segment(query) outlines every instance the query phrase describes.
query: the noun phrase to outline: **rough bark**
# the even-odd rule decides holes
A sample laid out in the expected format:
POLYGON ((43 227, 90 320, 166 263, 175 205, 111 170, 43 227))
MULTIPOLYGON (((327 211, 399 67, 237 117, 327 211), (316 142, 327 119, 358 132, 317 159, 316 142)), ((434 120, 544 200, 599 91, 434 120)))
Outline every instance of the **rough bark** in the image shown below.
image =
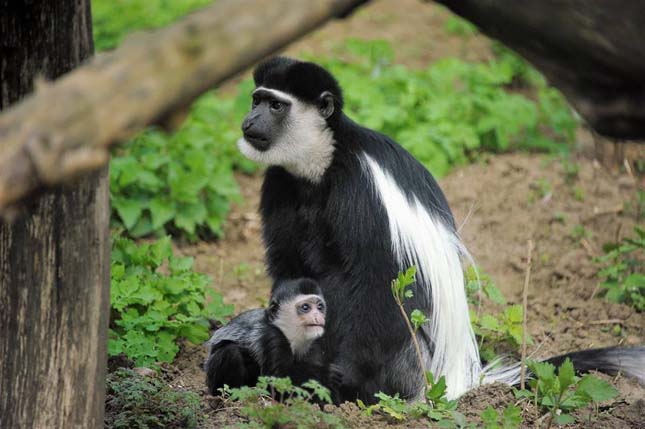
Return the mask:
POLYGON ((610 1, 602 0, 553 0, 531 1, 503 0, 436 0, 475 24, 485 33, 500 40, 530 61, 545 74, 551 84, 559 88, 594 130, 600 134, 617 139, 645 139, 645 42, 645 2, 633 0, 610 1))
MULTIPOLYGON (((27 214, 11 224, 0 221, 0 428, 94 428, 103 426, 103 418, 107 356, 106 346, 109 311, 109 215, 107 168, 102 169, 76 183, 74 189, 57 189, 46 192, 32 202, 27 214)), ((0 0, 0 109, 5 108, 32 91, 35 76, 54 79, 67 72, 93 53, 90 0, 28 1, 0 0)), ((52 103, 49 108, 54 111, 58 106, 52 103)))
POLYGON ((333 16, 344 13, 365 0, 284 0, 268 4, 265 0, 218 0, 213 6, 191 15, 173 26, 154 32, 134 35, 115 51, 97 56, 94 60, 51 85, 42 84, 34 95, 0 116, 0 215, 10 205, 40 187, 58 184, 81 173, 95 169, 107 162, 107 145, 126 139, 147 125, 159 120, 177 108, 185 105, 203 92, 315 28, 333 16))

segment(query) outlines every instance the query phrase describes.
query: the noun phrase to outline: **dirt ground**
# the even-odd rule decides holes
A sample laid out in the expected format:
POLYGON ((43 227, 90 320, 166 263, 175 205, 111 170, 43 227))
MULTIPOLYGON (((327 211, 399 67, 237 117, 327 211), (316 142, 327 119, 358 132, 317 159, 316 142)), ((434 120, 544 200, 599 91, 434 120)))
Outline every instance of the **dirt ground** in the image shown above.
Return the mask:
MULTIPOLYGON (((454 211, 458 224, 463 224, 461 235, 479 267, 492 278, 511 303, 521 303, 528 239, 535 243, 528 301, 528 327, 534 341, 528 352, 537 358, 585 348, 621 344, 644 344, 645 317, 627 306, 611 304, 597 297, 597 267, 591 259, 601 254, 601 245, 632 233, 635 224, 644 220, 636 205, 638 188, 644 184, 628 174, 611 173, 580 152, 573 157, 579 168, 577 177, 567 177, 561 160, 541 155, 517 153, 487 157, 479 163, 456 169, 440 182, 454 211)), ((448 34, 444 29, 447 12, 433 4, 414 0, 375 0, 346 20, 333 22, 287 49, 288 54, 304 53, 329 54, 337 43, 350 37, 387 39, 396 48, 398 62, 419 68, 445 56, 455 56, 471 60, 484 60, 490 57, 489 41, 481 36, 465 38, 448 34)), ((257 211, 262 174, 254 176, 237 175, 245 202, 232 210, 225 231, 225 238, 218 242, 179 247, 179 253, 196 257, 196 270, 210 274, 214 280, 214 287, 223 294, 226 302, 235 304, 236 312, 266 304, 270 287, 264 271, 259 215, 257 211)), ((620 389, 620 396, 609 406, 601 408, 595 420, 569 427, 645 428, 645 390, 628 380, 611 380, 620 389)), ((202 347, 185 347, 175 365, 171 385, 203 394, 206 404, 214 402, 205 396, 204 376, 199 367, 206 353, 202 347)), ((500 406, 515 402, 508 387, 493 385, 474 390, 461 400, 460 411, 473 420, 487 405, 500 406)), ((396 427, 382 417, 366 418, 353 405, 346 405, 334 411, 355 427, 396 427)), ((208 426, 234 425, 238 418, 236 410, 225 407, 215 410, 206 405, 209 413, 208 426)), ((541 416, 530 405, 522 404, 526 425, 541 416)), ((578 134, 578 146, 588 147, 592 137, 582 128, 578 134)), ((418 421, 400 427, 428 427, 428 422, 418 421)))

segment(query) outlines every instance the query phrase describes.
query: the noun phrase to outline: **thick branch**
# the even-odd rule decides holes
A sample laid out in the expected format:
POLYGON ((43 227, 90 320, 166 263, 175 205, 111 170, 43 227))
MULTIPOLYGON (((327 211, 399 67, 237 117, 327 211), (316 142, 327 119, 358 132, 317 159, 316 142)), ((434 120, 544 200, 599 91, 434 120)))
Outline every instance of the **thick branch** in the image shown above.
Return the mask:
POLYGON ((521 1, 513 0, 436 0, 477 25, 485 33, 500 40, 521 54, 545 74, 551 84, 559 88, 594 130, 605 136, 621 139, 645 139, 645 19, 645 1, 565 0, 521 1))
POLYGON ((315 28, 330 18, 344 13, 365 0, 285 0, 269 2, 261 0, 218 0, 215 5, 189 16, 173 26, 154 32, 133 35, 117 50, 101 55, 52 84, 39 84, 36 93, 0 115, 0 214, 40 187, 56 185, 81 173, 96 169, 108 161, 107 147, 112 143, 125 140, 147 125, 189 102, 205 91, 315 28))

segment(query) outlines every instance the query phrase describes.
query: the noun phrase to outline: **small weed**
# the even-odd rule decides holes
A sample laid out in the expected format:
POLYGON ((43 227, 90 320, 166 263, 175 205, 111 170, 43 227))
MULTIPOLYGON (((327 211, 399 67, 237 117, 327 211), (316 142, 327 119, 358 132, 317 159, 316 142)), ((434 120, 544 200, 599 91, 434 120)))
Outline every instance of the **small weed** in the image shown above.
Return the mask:
MULTIPOLYGON (((483 360, 490 361, 499 355, 499 349, 503 347, 515 350, 521 345, 523 312, 522 307, 518 305, 507 306, 507 300, 488 275, 481 273, 477 276, 477 271, 470 266, 466 273, 467 294, 471 305, 479 307, 478 296, 483 290, 485 298, 499 305, 506 306, 502 311, 496 314, 487 313, 481 314, 471 307, 470 316, 472 325, 480 344, 480 353, 483 360)), ((528 344, 533 343, 529 335, 527 339, 528 344)))
POLYGON ((250 277, 251 273, 249 264, 245 263, 241 263, 232 268, 233 273, 239 282, 241 283, 248 279, 250 277))
POLYGON ((315 381, 311 380, 300 387, 294 386, 289 378, 260 377, 255 387, 226 388, 222 389, 223 396, 228 400, 239 402, 242 406, 240 410, 241 415, 247 417, 250 422, 235 427, 256 428, 294 427, 301 428, 341 428, 345 426, 342 420, 334 415, 323 412, 320 407, 309 402, 315 399, 325 403, 331 403, 330 391, 315 381))
POLYGON ((585 199, 585 194, 583 188, 577 185, 573 187, 573 196, 576 201, 583 202, 585 199))
POLYGON ((583 238, 587 238, 591 235, 583 225, 579 224, 576 224, 572 229, 570 233, 571 238, 575 241, 578 242, 582 240, 583 238))
POLYGON ((192 392, 180 392, 172 390, 170 386, 158 379, 143 376, 130 369, 120 369, 108 375, 107 380, 105 428, 110 429, 155 428, 196 428, 201 422, 200 403, 198 395, 192 392))
POLYGON ((403 421, 423 418, 427 418, 438 422, 440 427, 463 427, 466 423, 465 417, 460 413, 456 411, 458 401, 445 399, 446 389, 445 379, 443 376, 435 381, 431 373, 427 371, 426 378, 428 385, 433 387, 427 389, 425 393, 425 402, 418 401, 410 402, 399 397, 399 394, 391 395, 380 392, 375 395, 378 400, 376 404, 366 406, 362 401, 358 400, 357 403, 367 416, 372 416, 375 412, 383 414, 396 421, 403 421))
POLYGON ((521 409, 513 404, 507 406, 502 410, 501 414, 491 406, 489 406, 484 410, 480 416, 481 417, 484 429, 512 429, 519 428, 522 422, 521 409))
POLYGON ((612 302, 629 304, 639 312, 645 311, 645 274, 643 270, 645 266, 645 229, 640 227, 634 227, 635 237, 623 238, 619 243, 608 243, 603 246, 604 255, 595 260, 602 267, 598 274, 601 279, 600 287, 606 291, 605 297, 612 302))
POLYGON ((533 192, 529 196, 529 202, 533 203, 538 199, 542 200, 548 198, 553 192, 553 188, 551 182, 547 179, 539 179, 538 181, 531 184, 530 186, 533 192))
POLYGON ((529 362, 528 366, 536 378, 528 382, 533 391, 523 390, 516 390, 515 395, 519 398, 529 398, 533 400, 536 406, 548 413, 547 428, 550 428, 553 423, 560 425, 574 423, 575 419, 570 413, 589 404, 597 405, 598 403, 614 398, 618 392, 610 384, 591 375, 586 375, 581 378, 575 376, 574 368, 572 363, 568 358, 558 369, 557 375, 555 366, 546 362, 529 362))
POLYGON ((566 216, 564 213, 560 212, 555 212, 552 217, 552 221, 564 224, 566 221, 566 216))
POLYGON ((563 156, 561 159, 562 165, 564 171, 565 179, 565 183, 570 184, 574 183, 578 179, 580 168, 579 164, 571 159, 571 158, 567 156, 563 156))

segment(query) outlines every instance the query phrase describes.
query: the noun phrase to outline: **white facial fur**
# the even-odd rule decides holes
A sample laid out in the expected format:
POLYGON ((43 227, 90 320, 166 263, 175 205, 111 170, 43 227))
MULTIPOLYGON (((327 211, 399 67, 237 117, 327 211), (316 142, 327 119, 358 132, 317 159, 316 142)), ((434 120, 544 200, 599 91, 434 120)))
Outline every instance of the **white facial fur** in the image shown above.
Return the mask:
MULTIPOLYGON (((287 339, 291 346, 293 353, 298 356, 304 355, 308 350, 312 342, 323 335, 325 326, 306 326, 312 319, 312 314, 316 312, 320 313, 313 301, 321 298, 317 295, 300 295, 291 300, 280 304, 280 308, 273 324, 281 330, 287 339), (302 315, 298 314, 297 308, 306 302, 312 304, 312 309, 309 313, 302 315)), ((319 322, 322 315, 317 313, 316 317, 319 322)), ((324 325, 324 313, 321 322, 324 325)))
POLYGON ((260 87, 255 90, 261 89, 270 92, 280 99, 287 100, 291 105, 289 115, 286 119, 284 132, 278 140, 273 142, 268 150, 262 151, 257 150, 242 137, 237 142, 239 150, 248 158, 257 162, 269 165, 281 166, 295 176, 307 179, 314 183, 318 183, 331 163, 334 150, 333 134, 327 126, 325 119, 321 116, 316 106, 306 104, 285 92, 266 88, 260 87))

